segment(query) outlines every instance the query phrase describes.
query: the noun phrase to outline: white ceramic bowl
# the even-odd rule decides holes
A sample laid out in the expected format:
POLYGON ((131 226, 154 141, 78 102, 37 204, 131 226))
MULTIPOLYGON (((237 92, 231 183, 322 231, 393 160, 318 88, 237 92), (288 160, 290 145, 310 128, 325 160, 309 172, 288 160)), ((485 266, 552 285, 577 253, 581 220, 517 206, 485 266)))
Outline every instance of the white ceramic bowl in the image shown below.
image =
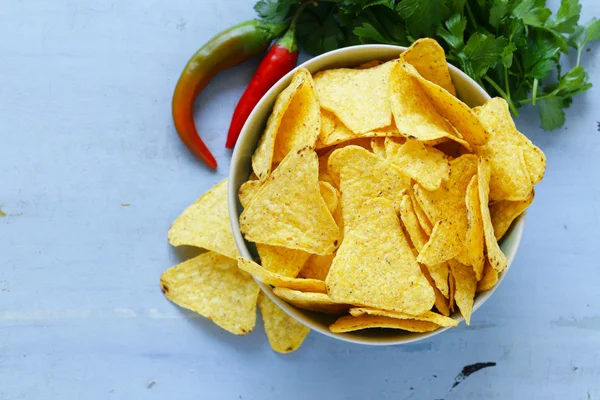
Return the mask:
MULTIPOLYGON (((259 138, 263 131, 277 96, 290 82, 295 71, 294 69, 277 82, 265 95, 253 110, 243 128, 232 156, 228 187, 229 214, 236 243, 242 257, 253 259, 256 255, 255 247, 244 240, 239 227, 239 218, 242 208, 237 195, 240 187, 248 178, 251 172, 251 158, 259 138)), ((332 316, 299 309, 287 303, 274 295, 269 285, 265 285, 257 281, 262 290, 282 309, 297 320, 314 330, 328 336, 341 340, 360 344, 379 345, 405 344, 425 339, 440 333, 448 328, 443 328, 427 333, 413 333, 383 329, 372 329, 348 333, 331 333, 327 327, 337 318, 332 316)), ((361 45, 332 51, 311 59, 296 68, 305 68, 312 73, 326 69, 345 67, 353 67, 371 60, 388 60, 396 58, 404 51, 405 47, 386 45, 361 45)), ((518 218, 502 240, 501 247, 508 259, 508 268, 500 275, 498 284, 490 290, 477 294, 475 298, 474 311, 478 309, 492 294, 502 281, 514 259, 521 240, 525 219, 523 215, 518 218)), ((460 70, 450 65, 450 72, 459 98, 472 107, 480 105, 491 98, 477 83, 460 70)), ((459 321, 463 319, 457 311, 452 317, 459 321)))

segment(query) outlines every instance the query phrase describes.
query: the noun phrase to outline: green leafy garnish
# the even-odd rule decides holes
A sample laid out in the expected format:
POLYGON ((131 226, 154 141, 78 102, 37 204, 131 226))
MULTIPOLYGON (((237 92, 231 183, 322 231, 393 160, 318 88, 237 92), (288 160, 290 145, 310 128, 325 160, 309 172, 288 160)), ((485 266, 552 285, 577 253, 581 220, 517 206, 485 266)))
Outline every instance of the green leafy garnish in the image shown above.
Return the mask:
MULTIPOLYGON (((583 51, 590 42, 600 40, 600 20, 595 18, 583 25, 579 25, 581 6, 578 0, 562 0, 555 14, 547 7, 546 0, 315 0, 306 7, 298 22, 297 29, 299 44, 309 53, 315 55, 341 47, 364 43, 381 43, 407 46, 421 37, 433 37, 445 48, 448 61, 463 70, 493 95, 501 96, 507 100, 513 114, 518 115, 518 109, 526 103, 537 107, 543 129, 551 130, 561 127, 565 121, 564 109, 570 105, 574 96, 587 90, 592 86, 581 63, 583 51), (568 54, 570 48, 577 52, 576 65, 567 72, 561 62, 561 55, 568 54)), ((288 20, 303 0, 259 0, 254 7, 260 18, 272 22, 280 22, 288 20)))

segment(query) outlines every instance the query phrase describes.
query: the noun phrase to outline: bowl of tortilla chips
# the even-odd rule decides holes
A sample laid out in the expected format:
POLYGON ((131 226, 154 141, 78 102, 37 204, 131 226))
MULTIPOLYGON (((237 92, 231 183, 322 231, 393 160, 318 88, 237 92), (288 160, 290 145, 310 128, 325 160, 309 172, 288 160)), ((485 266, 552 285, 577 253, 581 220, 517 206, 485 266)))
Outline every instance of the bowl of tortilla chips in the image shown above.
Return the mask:
POLYGON ((543 153, 516 129, 504 99, 492 98, 466 74, 446 62, 443 49, 433 39, 422 39, 407 48, 387 45, 364 45, 339 49, 311 59, 290 72, 269 90, 249 116, 234 151, 228 183, 229 216, 239 253, 238 266, 253 276, 266 295, 279 307, 307 327, 334 338, 357 343, 379 345, 408 343, 424 339, 466 321, 492 294, 506 274, 516 254, 524 228, 524 212, 534 198, 533 186, 542 179, 546 163, 543 153))

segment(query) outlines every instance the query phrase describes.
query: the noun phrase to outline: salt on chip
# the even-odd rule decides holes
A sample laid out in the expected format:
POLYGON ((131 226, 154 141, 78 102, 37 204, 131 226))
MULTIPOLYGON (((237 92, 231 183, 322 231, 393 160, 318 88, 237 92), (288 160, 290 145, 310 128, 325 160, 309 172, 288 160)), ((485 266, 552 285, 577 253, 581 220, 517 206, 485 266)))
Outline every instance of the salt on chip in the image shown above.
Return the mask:
POLYGON ((231 228, 228 211, 227 192, 227 178, 200 197, 196 202, 185 209, 172 225, 168 233, 169 242, 174 246, 188 245, 202 248, 213 251, 233 259, 239 254, 236 246, 231 228))
POLYGON ((250 275, 238 269, 235 260, 210 251, 198 256, 166 270, 161 277, 161 288, 164 294, 169 300, 182 307, 195 312, 209 319, 222 328, 237 335, 244 335, 252 331, 255 325, 257 296, 260 290, 250 275))
POLYGON ((479 197, 478 182, 478 178, 476 174, 472 178, 467 188, 466 197, 466 202, 468 221, 467 231, 465 236, 466 252, 465 257, 469 260, 468 264, 472 266, 478 281, 482 276, 485 261, 484 246, 484 231, 479 197))
POLYGON ((303 279, 286 277, 267 270, 253 261, 239 257, 237 259, 239 268, 251 274, 263 283, 277 287, 281 287, 295 290, 319 293, 326 293, 325 282, 313 279, 303 279))
POLYGON ((429 241, 419 254, 418 261, 427 265, 436 265, 455 257, 459 256, 463 253, 468 222, 466 202, 465 197, 468 184, 477 171, 477 158, 473 155, 464 155, 451 162, 451 169, 449 178, 436 191, 428 191, 416 185, 413 188, 416 196, 430 220, 435 222, 429 241))
POLYGON ((367 200, 358 211, 354 228, 346 231, 345 238, 334 259, 326 281, 328 295, 336 302, 361 305, 419 315, 431 309, 435 300, 434 292, 423 274, 403 233, 392 202, 384 197, 367 200))
POLYGON ((426 312, 421 315, 417 316, 410 315, 400 312, 376 309, 365 307, 357 307, 349 309, 350 315, 357 317, 363 315, 374 315, 406 320, 407 319, 412 319, 420 321, 427 321, 443 327, 455 326, 459 325, 457 321, 451 318, 429 311, 426 312))
POLYGON ((474 272, 472 268, 461 263, 455 260, 450 260, 449 263, 455 283, 455 287, 454 298, 459 309, 464 318, 467 325, 469 325, 474 302, 474 298, 477 285, 477 280, 474 272))
POLYGON ((424 38, 416 41, 401 55, 401 59, 412 65, 419 73, 425 79, 440 86, 456 97, 456 91, 452 82, 448 66, 443 49, 436 40, 428 38, 424 38))
POLYGON ((487 261, 484 267, 482 279, 477 283, 476 291, 479 292, 485 291, 490 289, 496 285, 499 279, 499 274, 487 261))
POLYGON ((511 201, 505 200, 494 202, 489 206, 492 223, 496 240, 499 240, 503 237, 510 227, 513 221, 525 211, 531 204, 534 198, 534 193, 533 191, 528 199, 521 201, 511 201))
POLYGON ((458 137, 455 130, 437 110, 417 79, 418 73, 410 64, 401 61, 394 66, 389 79, 389 100, 395 123, 398 129, 404 136, 423 141, 448 138, 469 147, 467 142, 458 137))
POLYGON ((358 146, 347 146, 334 151, 329 159, 329 170, 334 180, 339 181, 339 187, 342 194, 341 201, 344 227, 345 231, 351 230, 358 215, 360 207, 369 199, 379 197, 389 198, 394 204, 399 204, 402 197, 402 191, 410 186, 410 179, 387 161, 358 146))
POLYGON ((342 317, 335 321, 329 328, 332 333, 343 333, 372 328, 383 328, 398 329, 413 332, 430 332, 439 328, 439 325, 427 321, 409 320, 405 320, 373 315, 362 315, 358 317, 350 316, 342 317))
POLYGON ((326 204, 321 195, 318 180, 318 158, 313 150, 306 148, 288 154, 257 194, 249 206, 240 215, 240 228, 248 241, 299 250, 322 255, 331 254, 337 247, 341 239, 340 232, 326 204))
POLYGON ((320 280, 325 280, 330 269, 334 258, 337 253, 332 254, 323 256, 314 254, 310 256, 303 266, 298 276, 301 278, 310 278, 320 280))
POLYGON ((283 288, 275 288, 273 291, 277 296, 296 307, 307 310, 329 314, 336 315, 344 314, 349 310, 350 306, 346 304, 339 304, 330 299, 326 294, 320 293, 314 293, 297 291, 283 288))
POLYGON ((394 152, 386 153, 387 159, 401 169, 403 173, 409 176, 416 181, 427 190, 435 190, 439 188, 442 182, 449 178, 449 162, 447 156, 442 152, 431 146, 426 145, 416 140, 408 139, 394 152))
POLYGON ((258 299, 258 305, 261 311, 266 335, 273 350, 280 353, 289 353, 294 351, 299 348, 310 331, 310 329, 294 319, 282 310, 263 293, 261 292, 258 299))
POLYGON ((330 69, 315 74, 314 79, 320 103, 322 107, 334 113, 350 131, 359 134, 367 132, 390 125, 393 121, 387 94, 390 73, 397 61, 395 60, 369 69, 330 69))
POLYGON ((489 160, 491 169, 490 190, 490 200, 495 201, 504 200, 521 201, 529 198, 533 189, 533 184, 538 182, 543 175, 545 167, 545 155, 517 130, 505 100, 500 98, 493 98, 477 109, 477 114, 482 124, 489 133, 489 140, 484 146, 476 146, 473 150, 476 155, 489 160))
POLYGON ((485 159, 480 159, 479 161, 477 174, 478 178, 478 187, 482 218, 488 259, 493 268, 500 272, 506 268, 508 260, 500 248, 496 239, 488 205, 489 201, 490 183, 490 163, 485 159))
POLYGON ((321 115, 313 80, 311 75, 305 68, 300 68, 296 72, 289 86, 278 96, 264 132, 260 139, 256 150, 252 158, 253 170, 261 181, 265 180, 271 172, 272 164, 280 162, 290 151, 305 147, 314 147, 321 128, 321 115))

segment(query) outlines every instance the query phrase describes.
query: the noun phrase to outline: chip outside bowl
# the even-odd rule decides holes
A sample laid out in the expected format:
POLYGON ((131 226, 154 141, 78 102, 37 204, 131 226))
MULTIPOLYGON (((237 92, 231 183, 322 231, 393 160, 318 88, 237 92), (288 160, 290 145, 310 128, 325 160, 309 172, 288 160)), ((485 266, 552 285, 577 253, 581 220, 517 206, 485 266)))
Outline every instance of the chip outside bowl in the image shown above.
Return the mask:
MULTIPOLYGON (((237 194, 241 185, 247 180, 251 172, 251 158, 257 145, 258 140, 263 131, 277 96, 291 81, 293 75, 298 68, 305 68, 312 73, 325 69, 345 67, 352 67, 371 60, 389 60, 398 57, 406 48, 401 46, 383 45, 360 45, 335 50, 313 58, 302 64, 279 80, 261 99, 248 118, 242 130, 232 156, 228 185, 228 202, 229 214, 235 241, 241 256, 245 258, 256 259, 256 253, 254 245, 245 241, 239 227, 239 217, 243 209, 239 202, 237 194)), ((433 332, 421 333, 414 333, 384 329, 371 329, 347 333, 331 333, 327 327, 335 321, 335 317, 299 309, 287 303, 275 295, 269 285, 256 281, 265 294, 287 313, 300 322, 318 332, 336 339, 359 344, 374 345, 388 345, 407 344, 426 339, 438 334, 450 328, 441 328, 433 332)), ((476 294, 474 303, 473 312, 486 302, 502 282, 514 260, 521 240, 525 221, 524 213, 513 224, 502 240, 500 245, 508 260, 507 268, 500 274, 498 283, 490 290, 476 294)), ((473 108, 484 103, 491 98, 476 82, 454 66, 449 65, 451 76, 459 98, 473 108)), ((464 320, 458 311, 451 316, 459 322, 464 320)))

